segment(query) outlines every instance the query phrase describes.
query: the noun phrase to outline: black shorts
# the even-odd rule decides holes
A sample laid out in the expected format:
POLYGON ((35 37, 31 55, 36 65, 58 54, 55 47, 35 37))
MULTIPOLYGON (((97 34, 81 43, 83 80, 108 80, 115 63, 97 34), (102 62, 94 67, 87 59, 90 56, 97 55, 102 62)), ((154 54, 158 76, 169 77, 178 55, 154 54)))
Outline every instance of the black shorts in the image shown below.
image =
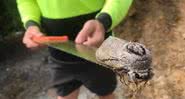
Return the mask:
POLYGON ((57 94, 60 96, 65 96, 69 94, 80 87, 82 84, 92 92, 98 94, 96 95, 102 96, 107 95, 111 93, 115 90, 117 81, 115 73, 108 69, 93 63, 87 62, 88 61, 80 62, 56 62, 54 59, 52 63, 51 61, 52 73, 52 87, 56 88, 57 90, 57 94))
MULTIPOLYGON (((76 89, 78 89, 82 84, 86 87, 92 92, 96 93, 98 95, 103 96, 112 93, 116 87, 117 79, 116 81, 116 76, 113 71, 110 70, 106 68, 77 57, 66 53, 55 49, 53 48, 49 48, 49 51, 51 55, 52 62, 50 68, 51 66, 52 72, 52 87, 56 88, 59 96, 66 96, 68 95, 76 89)), ((70 40, 74 40, 79 31, 82 29, 84 23, 88 20, 92 19, 96 16, 97 12, 89 14, 80 16, 72 18, 64 19, 54 19, 42 18, 42 26, 45 31, 46 34, 47 32, 47 35, 68 35, 70 40)), ((106 38, 109 34, 107 33, 106 38)))

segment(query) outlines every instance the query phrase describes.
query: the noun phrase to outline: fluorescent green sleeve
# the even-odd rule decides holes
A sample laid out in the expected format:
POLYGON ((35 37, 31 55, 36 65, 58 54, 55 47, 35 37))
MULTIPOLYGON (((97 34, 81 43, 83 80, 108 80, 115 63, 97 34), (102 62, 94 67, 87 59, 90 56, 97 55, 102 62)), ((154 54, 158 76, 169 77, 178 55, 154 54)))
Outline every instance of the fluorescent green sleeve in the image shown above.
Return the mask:
POLYGON ((111 18, 112 22, 110 27, 109 30, 113 29, 116 25, 118 25, 127 14, 128 11, 131 5, 133 0, 106 0, 103 8, 99 14, 97 16, 101 14, 102 13, 107 13, 111 18))
POLYGON ((30 20, 31 20, 39 24, 40 24, 40 17, 41 15, 40 10, 37 4, 37 1, 35 0, 17 0, 17 3, 20 15, 21 15, 21 18, 24 24, 24 27, 26 23, 30 20))

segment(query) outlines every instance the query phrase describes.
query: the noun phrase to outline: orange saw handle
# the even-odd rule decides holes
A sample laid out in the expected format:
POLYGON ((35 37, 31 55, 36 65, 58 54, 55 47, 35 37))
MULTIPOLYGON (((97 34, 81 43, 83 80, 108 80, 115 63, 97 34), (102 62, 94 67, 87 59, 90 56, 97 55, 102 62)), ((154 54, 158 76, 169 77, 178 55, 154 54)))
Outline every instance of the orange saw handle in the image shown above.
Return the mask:
POLYGON ((35 42, 40 43, 42 44, 43 43, 51 43, 64 42, 68 41, 69 37, 68 39, 68 36, 41 36, 39 37, 34 37, 31 39, 35 42))

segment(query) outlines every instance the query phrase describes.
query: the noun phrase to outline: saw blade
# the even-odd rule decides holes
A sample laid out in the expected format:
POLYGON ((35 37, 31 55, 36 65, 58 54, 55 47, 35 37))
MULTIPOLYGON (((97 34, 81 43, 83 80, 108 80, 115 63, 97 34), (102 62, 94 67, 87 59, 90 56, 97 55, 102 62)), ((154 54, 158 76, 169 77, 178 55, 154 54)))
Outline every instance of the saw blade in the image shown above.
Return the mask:
POLYGON ((60 43, 61 42, 57 43, 46 43, 47 45, 53 48, 55 48, 61 51, 63 51, 69 54, 79 57, 91 62, 95 63, 100 64, 96 59, 95 53, 96 53, 97 48, 93 47, 80 44, 77 44, 72 41, 68 40, 68 41, 60 43))

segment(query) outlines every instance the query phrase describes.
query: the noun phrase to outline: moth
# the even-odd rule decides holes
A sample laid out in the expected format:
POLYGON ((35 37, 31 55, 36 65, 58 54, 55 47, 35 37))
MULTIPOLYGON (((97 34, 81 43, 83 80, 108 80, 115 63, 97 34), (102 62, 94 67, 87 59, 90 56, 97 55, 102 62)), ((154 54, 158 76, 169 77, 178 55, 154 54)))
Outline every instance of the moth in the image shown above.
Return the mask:
POLYGON ((109 37, 109 38, 105 40, 101 46, 97 49, 96 54, 96 60, 104 66, 111 69, 117 74, 120 76, 120 80, 127 85, 130 83, 135 84, 136 86, 144 82, 144 84, 153 77, 154 74, 152 70, 152 58, 151 51, 148 49, 147 49, 145 45, 137 42, 129 42, 125 40, 119 38, 113 37, 109 37))

